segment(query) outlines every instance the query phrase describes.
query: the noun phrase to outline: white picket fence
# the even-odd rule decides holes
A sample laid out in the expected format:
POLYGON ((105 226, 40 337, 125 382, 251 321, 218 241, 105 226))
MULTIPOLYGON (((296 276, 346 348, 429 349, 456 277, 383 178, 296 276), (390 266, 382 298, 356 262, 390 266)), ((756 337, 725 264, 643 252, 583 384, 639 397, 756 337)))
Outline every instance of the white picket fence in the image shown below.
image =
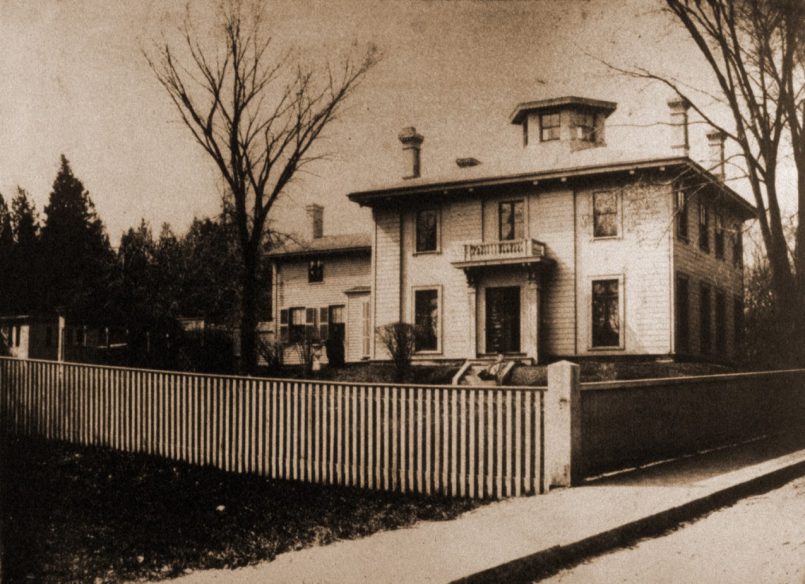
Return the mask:
POLYGON ((0 358, 0 415, 3 429, 12 433, 150 454, 201 465, 211 465, 225 470, 278 478, 388 490, 478 498, 528 495, 547 491, 545 460, 545 387, 486 387, 344 383, 206 375, 44 361, 0 358))

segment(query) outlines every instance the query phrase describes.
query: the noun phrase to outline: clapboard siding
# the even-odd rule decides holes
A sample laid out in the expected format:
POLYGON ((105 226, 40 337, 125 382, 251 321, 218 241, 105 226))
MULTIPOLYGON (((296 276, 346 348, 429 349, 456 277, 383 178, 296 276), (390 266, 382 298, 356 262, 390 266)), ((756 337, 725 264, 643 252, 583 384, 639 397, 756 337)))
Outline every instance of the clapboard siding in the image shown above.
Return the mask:
MULTIPOLYGON (((325 255, 320 257, 324 264, 324 281, 320 283, 308 283, 308 258, 287 258, 277 262, 275 272, 275 282, 277 290, 277 303, 275 321, 279 327, 279 310, 296 307, 315 308, 317 309, 334 305, 344 305, 346 316, 347 297, 345 291, 355 287, 369 287, 371 280, 371 258, 368 252, 353 252, 348 254, 338 255, 325 255)), ((286 347, 283 357, 286 364, 299 364, 299 352, 291 347, 286 347)), ((360 328, 360 323, 346 323, 348 336, 352 327, 360 328)))
POLYGON ((672 209, 671 188, 666 185, 652 185, 647 181, 632 180, 579 190, 576 195, 577 209, 576 229, 577 253, 576 283, 578 292, 577 317, 579 326, 577 344, 579 354, 668 354, 671 350, 671 285, 670 278, 672 209), (623 276, 624 321, 621 325, 624 337, 624 348, 619 350, 591 350, 591 333, 592 279, 608 276, 623 276), (613 192, 619 195, 620 215, 619 237, 610 239, 594 239, 593 234, 593 197, 595 192, 613 192))
MULTIPOLYGON (((399 321, 401 317, 400 290, 401 267, 400 256, 401 252, 400 213, 395 209, 373 209, 374 225, 374 273, 372 279, 372 285, 374 309, 374 328, 399 321)), ((388 358, 387 352, 380 341, 375 337, 373 357, 380 359, 388 358)))
POLYGON ((554 190, 535 193, 529 199, 530 236, 546 244, 548 257, 557 262, 554 271, 543 287, 543 299, 541 323, 543 330, 541 334, 544 344, 544 352, 548 354, 569 355, 575 353, 575 277, 574 196, 572 190, 554 190))
MULTIPOLYGON (((743 299, 743 267, 734 263, 732 240, 735 224, 740 221, 733 212, 711 200, 706 201, 712 210, 724 214, 726 225, 724 259, 716 259, 714 242, 715 222, 712 212, 708 232, 710 244, 710 252, 701 251, 699 243, 699 206, 706 195, 694 193, 690 196, 688 206, 688 230, 689 234, 687 242, 674 237, 674 271, 689 278, 689 350, 691 354, 702 355, 700 327, 700 284, 704 282, 712 288, 710 314, 713 336, 715 332, 715 292, 718 288, 726 293, 726 354, 719 357, 733 358, 735 354, 735 334, 734 299, 743 299)), ((712 337, 710 346, 715 347, 715 336, 712 337)))
POLYGON ((467 282, 462 270, 454 267, 452 263, 464 242, 481 240, 481 203, 477 198, 452 201, 440 207, 440 250, 435 253, 415 253, 415 231, 416 209, 403 214, 403 235, 402 272, 403 284, 401 289, 403 313, 407 322, 414 322, 413 305, 413 289, 419 287, 434 287, 440 289, 441 299, 441 346, 440 357, 458 359, 471 357, 467 324, 471 316, 467 292, 467 282))

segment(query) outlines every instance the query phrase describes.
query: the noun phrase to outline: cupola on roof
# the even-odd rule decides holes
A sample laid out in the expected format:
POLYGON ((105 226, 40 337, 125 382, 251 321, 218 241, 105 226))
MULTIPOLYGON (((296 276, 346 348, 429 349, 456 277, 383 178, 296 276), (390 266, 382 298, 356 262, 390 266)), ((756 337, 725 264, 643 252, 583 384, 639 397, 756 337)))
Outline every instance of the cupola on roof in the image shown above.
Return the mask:
POLYGON ((601 114, 605 117, 607 117, 616 110, 617 104, 613 102, 606 101, 574 96, 566 96, 554 98, 525 102, 518 104, 511 115, 510 120, 512 124, 522 124, 527 115, 531 113, 539 113, 548 110, 571 109, 577 109, 590 111, 601 114))

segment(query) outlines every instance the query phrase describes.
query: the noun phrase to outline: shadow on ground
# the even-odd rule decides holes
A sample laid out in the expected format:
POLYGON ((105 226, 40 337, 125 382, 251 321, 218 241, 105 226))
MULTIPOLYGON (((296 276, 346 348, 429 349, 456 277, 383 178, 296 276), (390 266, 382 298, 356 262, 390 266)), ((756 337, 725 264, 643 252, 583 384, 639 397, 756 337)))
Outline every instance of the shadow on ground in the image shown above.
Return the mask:
POLYGON ((286 481, 276 481, 172 462, 151 457, 28 439, 7 440, 0 454, 0 547, 3 582, 116 582, 132 579, 165 579, 196 569, 231 568, 268 560, 283 552, 342 539, 362 537, 378 531, 410 525, 417 521, 450 519, 481 504, 476 501, 406 495, 286 481))
POLYGON ((685 486, 789 454, 805 448, 805 431, 793 431, 787 433, 763 437, 752 441, 708 451, 600 477, 589 479, 582 485, 585 487, 608 486, 685 486))

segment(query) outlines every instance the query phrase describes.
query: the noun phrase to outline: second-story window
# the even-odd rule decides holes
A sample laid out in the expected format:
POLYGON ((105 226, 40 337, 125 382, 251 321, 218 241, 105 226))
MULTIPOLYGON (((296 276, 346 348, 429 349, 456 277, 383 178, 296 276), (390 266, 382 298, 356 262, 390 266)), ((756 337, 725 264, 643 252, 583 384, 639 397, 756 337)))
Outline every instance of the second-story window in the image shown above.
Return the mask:
POLYGON ((675 199, 677 238, 683 241, 687 242, 689 237, 688 222, 688 211, 687 194, 683 189, 676 190, 675 199))
POLYGON ((719 259, 724 259, 724 224, 722 215, 717 213, 715 216, 715 227, 714 238, 715 256, 719 259))
POLYGON ((524 201, 510 201, 499 203, 499 239, 502 241, 523 239, 525 237, 524 230, 524 201))
POLYGON ((425 252, 438 251, 439 240, 438 227, 438 212, 436 209, 418 210, 416 217, 416 252, 425 252))
POLYGON ((580 113, 582 112, 576 114, 575 125, 577 129, 577 139, 588 142, 595 143, 597 139, 595 121, 595 115, 590 113, 580 113))
POLYGON ((618 237, 618 194, 615 192, 600 192, 593 195, 593 233, 595 238, 618 237))
POLYGON ((734 228, 733 239, 733 263, 735 267, 739 267, 743 265, 743 246, 742 227, 740 223, 736 223, 734 228))
POLYGON ((550 114, 540 114, 540 141, 544 142, 547 141, 560 140, 560 113, 552 113, 550 114))
POLYGON ((311 283, 316 283, 323 282, 324 276, 324 263, 320 260, 314 259, 309 261, 308 266, 308 281, 311 283))
POLYGON ((702 251, 708 252, 710 251, 709 230, 709 210, 705 204, 700 202, 699 205, 699 246, 702 251))

